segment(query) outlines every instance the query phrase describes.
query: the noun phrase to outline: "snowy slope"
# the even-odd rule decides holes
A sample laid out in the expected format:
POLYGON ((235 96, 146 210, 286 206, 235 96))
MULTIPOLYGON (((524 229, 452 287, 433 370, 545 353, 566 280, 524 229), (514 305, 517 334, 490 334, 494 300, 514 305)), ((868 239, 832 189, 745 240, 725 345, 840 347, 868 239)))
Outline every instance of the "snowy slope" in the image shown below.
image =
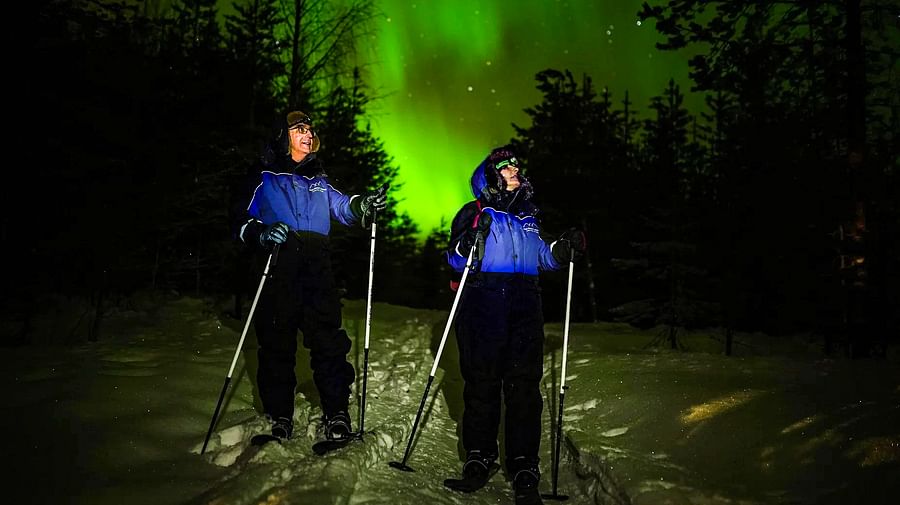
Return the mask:
MULTIPOLYGON (((243 324, 219 315, 219 308, 192 298, 178 298, 157 306, 150 304, 117 311, 104 320, 102 342, 74 349, 38 348, 6 350, 7 366, 0 372, 11 393, 0 412, 10 464, 4 475, 11 503, 158 504, 330 503, 411 505, 512 503, 512 492, 502 471, 480 492, 468 496, 444 490, 441 480, 458 472, 461 464, 457 433, 462 407, 462 389, 451 332, 408 463, 415 473, 396 471, 386 463, 402 459, 448 313, 375 304, 371 343, 365 440, 322 458, 311 454, 320 412, 304 356, 300 356, 295 438, 283 446, 271 444, 250 459, 241 456, 252 434, 266 431, 254 390, 255 358, 253 335, 248 339, 208 451, 198 453, 243 324)), ((786 341, 746 335, 738 357, 724 357, 708 334, 685 335, 686 353, 646 347, 655 335, 618 324, 573 324, 563 430, 566 434, 558 490, 572 497, 567 503, 703 504, 772 503, 893 503, 900 474, 900 371, 895 360, 823 360, 813 345, 791 345, 792 356, 785 356, 786 341)), ((550 490, 562 327, 548 323, 544 384, 545 436, 542 448, 543 490, 550 490)), ((361 373, 364 305, 358 301, 346 301, 344 324, 357 346, 350 354, 361 373)))

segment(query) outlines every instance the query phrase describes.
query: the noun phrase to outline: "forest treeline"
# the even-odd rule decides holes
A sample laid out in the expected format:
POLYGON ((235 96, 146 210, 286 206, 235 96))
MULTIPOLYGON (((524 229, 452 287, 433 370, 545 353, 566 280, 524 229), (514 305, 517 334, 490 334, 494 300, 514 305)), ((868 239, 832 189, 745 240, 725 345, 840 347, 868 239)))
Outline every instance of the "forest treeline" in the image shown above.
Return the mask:
MULTIPOLYGON (((515 126, 514 143, 533 182, 548 239, 573 226, 587 231, 588 258, 576 266, 573 320, 615 320, 665 328, 662 339, 675 348, 681 328, 721 327, 727 344, 733 331, 815 332, 825 343, 863 354, 898 340, 900 296, 900 209, 898 205, 898 8, 888 1, 690 1, 645 3, 638 15, 664 35, 663 50, 691 49, 692 90, 671 83, 648 103, 632 103, 626 90, 612 90, 563 69, 547 69, 534 76, 543 100, 525 109, 531 123, 515 126), (686 110, 684 93, 704 94, 705 110, 686 110)), ((163 10, 158 1, 49 0, 34 3, 21 26, 25 50, 17 56, 19 92, 12 107, 20 116, 13 138, 21 158, 6 171, 2 233, 10 267, 5 279, 3 343, 13 345, 51 340, 72 342, 102 338, 102 312, 133 294, 149 290, 238 299, 231 314, 240 317, 259 280, 248 277, 247 258, 232 235, 230 210, 278 116, 295 107, 315 116, 330 177, 341 190, 356 194, 388 181, 396 186, 399 169, 365 119, 374 98, 350 55, 359 39, 370 34, 378 12, 376 1, 245 0, 223 15, 215 0, 177 0, 163 10), (47 312, 66 312, 47 337, 47 312)), ((423 243, 410 216, 392 211, 381 219, 376 257, 375 299, 391 303, 443 309, 452 301, 444 258, 447 230, 433 230, 423 243)), ((337 278, 348 297, 364 298, 368 264, 367 230, 338 230, 333 241, 337 278)), ((561 319, 565 274, 544 275, 546 318, 561 319)))

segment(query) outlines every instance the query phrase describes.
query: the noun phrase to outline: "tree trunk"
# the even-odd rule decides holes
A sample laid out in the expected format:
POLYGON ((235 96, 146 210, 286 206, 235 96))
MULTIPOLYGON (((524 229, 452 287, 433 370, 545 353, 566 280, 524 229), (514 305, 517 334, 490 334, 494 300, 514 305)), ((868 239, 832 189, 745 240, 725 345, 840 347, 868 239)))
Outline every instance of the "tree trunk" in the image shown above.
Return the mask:
POLYGON ((866 312, 865 300, 868 289, 868 276, 865 272, 868 246, 865 241, 867 205, 869 193, 868 178, 865 172, 866 157, 865 106, 865 58, 862 40, 861 0, 845 0, 846 18, 845 46, 847 57, 847 102, 846 107, 847 129, 847 174, 851 184, 855 215, 851 217, 851 226, 850 239, 861 247, 854 256, 854 264, 849 267, 854 271, 856 281, 848 283, 847 304, 846 310, 848 314, 849 325, 847 329, 852 358, 857 352, 856 340, 866 340, 868 336, 860 333, 867 333, 868 319, 866 312))

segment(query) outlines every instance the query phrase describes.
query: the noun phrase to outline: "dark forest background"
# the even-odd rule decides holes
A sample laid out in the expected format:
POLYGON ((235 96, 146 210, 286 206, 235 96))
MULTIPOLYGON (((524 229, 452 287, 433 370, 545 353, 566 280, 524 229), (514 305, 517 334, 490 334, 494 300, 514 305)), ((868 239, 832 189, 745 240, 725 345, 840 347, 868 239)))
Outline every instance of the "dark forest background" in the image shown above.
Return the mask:
MULTIPOLYGON (((771 334, 808 333, 830 352, 875 356, 900 339, 900 210, 898 206, 900 8, 890 1, 735 1, 674 0, 644 4, 639 16, 667 37, 661 50, 692 49, 692 90, 671 83, 647 104, 631 103, 627 90, 610 90, 564 69, 546 69, 535 76, 543 101, 525 109, 532 123, 516 125, 513 139, 534 185, 548 239, 573 226, 587 231, 589 254, 576 268, 572 318, 576 321, 625 321, 641 327, 661 327, 660 342, 678 348, 680 330, 719 327, 727 353, 734 331, 759 331, 771 334), (704 93, 707 109, 691 112, 682 105, 685 92, 704 93)), ((231 209, 278 117, 296 107, 314 116, 323 145, 321 153, 335 187, 353 195, 396 180, 398 168, 366 121, 367 107, 374 99, 350 56, 359 38, 368 35, 377 9, 375 1, 245 0, 223 16, 214 0, 178 0, 163 10, 158 2, 32 1, 15 29, 21 49, 13 57, 11 108, 17 118, 3 188, 2 238, 7 258, 3 292, 2 344, 76 343, 103 339, 103 314, 179 293, 212 298, 227 306, 229 317, 243 318, 258 283, 230 229, 231 209)), ((448 230, 433 230, 423 243, 411 218, 392 211, 381 217, 376 252, 375 301, 447 310, 452 299, 444 257, 448 230)), ((364 298, 368 271, 368 230, 338 228, 333 240, 337 279, 348 297, 364 298)), ((563 272, 543 275, 545 314, 550 321, 562 319, 566 276, 563 272)))

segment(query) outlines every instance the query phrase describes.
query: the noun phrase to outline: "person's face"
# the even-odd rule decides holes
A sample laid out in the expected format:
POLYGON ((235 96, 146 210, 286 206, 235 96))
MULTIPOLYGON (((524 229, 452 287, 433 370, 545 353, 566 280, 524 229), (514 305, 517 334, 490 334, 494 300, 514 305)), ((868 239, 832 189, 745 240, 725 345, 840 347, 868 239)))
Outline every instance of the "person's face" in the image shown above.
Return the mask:
POLYGON ((293 154, 296 160, 297 156, 301 159, 312 152, 313 131, 307 124, 299 124, 289 129, 291 154, 293 154))
POLYGON ((518 177, 519 169, 517 165, 517 161, 514 159, 503 166, 500 170, 500 174, 506 183, 506 191, 512 191, 516 189, 521 185, 518 177))

